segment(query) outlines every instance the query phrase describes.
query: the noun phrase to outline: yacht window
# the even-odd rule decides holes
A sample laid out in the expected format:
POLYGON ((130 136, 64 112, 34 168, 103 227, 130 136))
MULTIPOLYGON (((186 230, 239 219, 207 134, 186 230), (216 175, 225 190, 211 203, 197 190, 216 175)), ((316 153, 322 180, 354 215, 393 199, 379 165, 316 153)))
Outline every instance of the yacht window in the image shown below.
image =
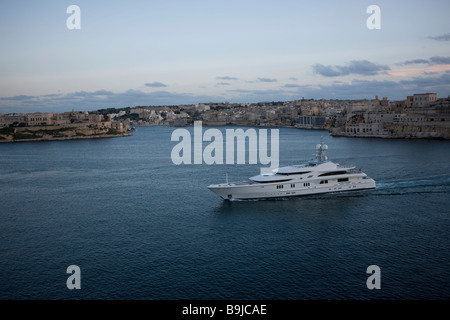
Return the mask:
POLYGON ((259 181, 255 181, 255 182, 263 184, 264 183, 277 183, 290 181, 293 179, 284 179, 280 180, 275 180, 259 181))
POLYGON ((311 172, 312 171, 308 171, 304 172, 291 172, 285 173, 281 172, 277 172, 278 175, 287 175, 287 176, 291 175, 306 174, 311 172))
POLYGON ((337 180, 339 181, 337 182, 344 182, 349 181, 349 178, 341 178, 337 180))
POLYGON ((319 177, 325 176, 340 175, 348 173, 345 171, 335 171, 333 172, 327 172, 319 175, 319 177))

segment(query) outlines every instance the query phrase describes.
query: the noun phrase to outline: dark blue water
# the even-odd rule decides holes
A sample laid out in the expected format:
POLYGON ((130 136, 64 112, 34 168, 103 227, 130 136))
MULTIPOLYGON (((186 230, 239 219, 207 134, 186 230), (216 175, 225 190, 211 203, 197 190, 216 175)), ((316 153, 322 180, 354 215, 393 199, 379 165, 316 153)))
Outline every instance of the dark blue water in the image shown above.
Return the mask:
POLYGON ((327 132, 280 129, 280 166, 310 158, 322 134, 329 147, 328 156, 332 161, 355 164, 378 182, 378 188, 372 191, 315 196, 286 200, 225 202, 207 189, 207 185, 224 181, 227 169, 231 181, 259 174, 260 165, 174 165, 169 156, 176 143, 170 140, 173 127, 138 128, 132 137, 78 141, 0 144, 0 299, 450 299, 450 273, 450 141, 332 138, 327 132), (68 290, 66 268, 75 264, 81 268, 81 290, 68 290), (381 290, 368 290, 366 268, 375 264, 381 268, 381 290))

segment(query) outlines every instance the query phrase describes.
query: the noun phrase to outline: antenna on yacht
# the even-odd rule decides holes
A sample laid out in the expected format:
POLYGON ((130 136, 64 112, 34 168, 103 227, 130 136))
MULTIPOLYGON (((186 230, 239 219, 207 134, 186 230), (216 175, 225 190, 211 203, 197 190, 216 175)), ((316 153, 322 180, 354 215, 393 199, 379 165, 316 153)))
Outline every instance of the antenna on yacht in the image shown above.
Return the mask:
POLYGON ((316 156, 317 160, 321 162, 324 162, 328 160, 327 155, 326 157, 325 152, 328 148, 328 146, 324 144, 323 140, 323 136, 321 136, 321 142, 316 147, 317 151, 316 156))

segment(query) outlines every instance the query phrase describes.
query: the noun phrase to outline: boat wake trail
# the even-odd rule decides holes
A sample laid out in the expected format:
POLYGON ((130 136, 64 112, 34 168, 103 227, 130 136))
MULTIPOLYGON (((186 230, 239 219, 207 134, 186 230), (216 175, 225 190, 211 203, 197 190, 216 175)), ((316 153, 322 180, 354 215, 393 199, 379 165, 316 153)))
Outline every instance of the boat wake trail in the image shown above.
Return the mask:
POLYGON ((308 195, 292 198, 292 197, 265 199, 246 199, 248 200, 232 199, 227 201, 234 202, 282 201, 289 201, 298 200, 302 201, 311 200, 317 200, 341 198, 355 198, 371 196, 390 196, 414 194, 447 193, 450 191, 450 174, 446 174, 444 175, 438 175, 405 179, 393 181, 381 181, 376 183, 376 189, 372 190, 351 191, 347 191, 313 195, 308 195))
POLYGON ((450 174, 443 175, 439 175, 406 179, 385 182, 381 181, 377 183, 377 194, 382 195, 396 195, 400 194, 423 193, 447 193, 450 187, 450 174))

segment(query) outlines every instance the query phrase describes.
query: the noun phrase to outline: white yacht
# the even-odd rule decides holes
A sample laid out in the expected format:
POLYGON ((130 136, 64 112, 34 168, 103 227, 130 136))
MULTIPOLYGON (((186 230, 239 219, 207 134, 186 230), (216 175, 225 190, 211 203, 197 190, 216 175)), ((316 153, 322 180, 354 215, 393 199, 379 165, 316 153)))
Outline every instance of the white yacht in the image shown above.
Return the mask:
POLYGON ((329 146, 324 144, 322 139, 321 143, 317 145, 316 159, 300 165, 292 165, 275 169, 272 173, 260 175, 252 177, 247 181, 233 182, 228 182, 220 184, 214 184, 207 187, 225 200, 231 200, 238 199, 242 200, 295 197, 309 195, 369 189, 374 189, 376 185, 375 181, 359 170, 355 170, 355 166, 346 166, 328 161, 325 153, 329 146))

